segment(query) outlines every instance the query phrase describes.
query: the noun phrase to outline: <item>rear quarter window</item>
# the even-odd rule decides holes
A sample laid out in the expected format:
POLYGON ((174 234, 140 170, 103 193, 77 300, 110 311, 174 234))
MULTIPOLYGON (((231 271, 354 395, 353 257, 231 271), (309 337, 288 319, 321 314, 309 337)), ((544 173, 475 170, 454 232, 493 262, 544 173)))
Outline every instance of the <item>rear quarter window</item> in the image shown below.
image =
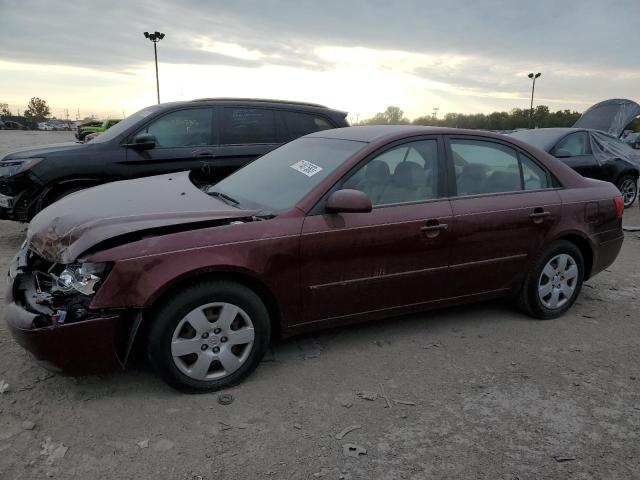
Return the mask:
POLYGON ((325 118, 319 115, 299 112, 284 111, 282 112, 289 134, 289 139, 294 139, 314 132, 334 128, 332 124, 325 118))

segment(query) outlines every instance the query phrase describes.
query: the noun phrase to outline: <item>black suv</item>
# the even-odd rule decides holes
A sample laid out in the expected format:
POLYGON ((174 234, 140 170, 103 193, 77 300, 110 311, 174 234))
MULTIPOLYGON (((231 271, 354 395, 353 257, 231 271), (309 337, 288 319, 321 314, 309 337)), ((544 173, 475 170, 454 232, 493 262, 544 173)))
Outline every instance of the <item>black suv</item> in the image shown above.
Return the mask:
POLYGON ((86 144, 70 143, 31 148, 8 154, 0 161, 0 218, 28 221, 43 208, 70 193, 107 182, 186 170, 190 170, 210 183, 218 180, 282 144, 291 140, 315 131, 348 126, 345 113, 316 104, 254 99, 199 99, 191 101, 167 103, 148 107, 128 117, 86 144))

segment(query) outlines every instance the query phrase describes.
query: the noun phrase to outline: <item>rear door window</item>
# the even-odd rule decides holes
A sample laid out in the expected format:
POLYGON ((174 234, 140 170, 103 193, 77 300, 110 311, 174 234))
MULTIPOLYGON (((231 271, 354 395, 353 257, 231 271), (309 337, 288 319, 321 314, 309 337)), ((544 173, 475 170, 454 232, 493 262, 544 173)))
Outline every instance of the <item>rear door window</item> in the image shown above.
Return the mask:
POLYGON ((520 156, 524 185, 524 190, 538 190, 552 187, 547 172, 534 162, 528 158, 522 155, 520 156))
POLYGON ((514 192, 525 190, 538 190, 552 188, 551 178, 547 171, 532 160, 517 152, 514 148, 496 142, 480 140, 450 139, 458 196, 514 192))
POLYGON ((222 120, 220 132, 221 138, 221 144, 225 145, 244 144, 271 144, 278 143, 274 111, 269 109, 242 107, 223 107, 222 120))
POLYGON ((456 180, 458 195, 470 195, 516 191, 522 190, 520 171, 517 152, 513 149, 500 144, 486 141, 451 139, 451 148, 453 155, 456 159, 456 180))
POLYGON ((311 114, 298 112, 282 111, 289 134, 289 139, 293 139, 318 131, 334 128, 328 120, 322 116, 311 114))

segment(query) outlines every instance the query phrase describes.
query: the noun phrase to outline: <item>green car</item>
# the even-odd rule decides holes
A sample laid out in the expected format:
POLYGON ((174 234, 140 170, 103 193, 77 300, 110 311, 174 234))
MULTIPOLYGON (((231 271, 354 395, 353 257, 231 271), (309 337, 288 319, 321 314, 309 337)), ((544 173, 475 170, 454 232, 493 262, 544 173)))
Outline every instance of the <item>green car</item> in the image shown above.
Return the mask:
POLYGON ((91 133, 99 132, 103 132, 107 130, 122 120, 120 119, 107 119, 101 122, 91 122, 78 125, 77 130, 75 135, 78 140, 83 141, 86 136, 91 133))

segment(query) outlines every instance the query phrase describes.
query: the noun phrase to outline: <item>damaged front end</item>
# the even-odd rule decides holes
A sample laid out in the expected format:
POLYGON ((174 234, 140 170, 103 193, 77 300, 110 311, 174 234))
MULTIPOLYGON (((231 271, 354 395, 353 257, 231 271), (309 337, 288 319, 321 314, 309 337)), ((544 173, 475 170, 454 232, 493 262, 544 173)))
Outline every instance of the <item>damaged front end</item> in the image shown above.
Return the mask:
POLYGON ((109 271, 110 264, 99 264, 77 263, 65 265, 50 262, 24 246, 10 265, 8 290, 5 296, 5 315, 12 334, 18 343, 51 370, 76 374, 95 373, 109 370, 119 365, 123 366, 126 353, 119 345, 126 345, 126 339, 134 323, 134 314, 118 311, 92 310, 90 304, 92 297, 109 271))

